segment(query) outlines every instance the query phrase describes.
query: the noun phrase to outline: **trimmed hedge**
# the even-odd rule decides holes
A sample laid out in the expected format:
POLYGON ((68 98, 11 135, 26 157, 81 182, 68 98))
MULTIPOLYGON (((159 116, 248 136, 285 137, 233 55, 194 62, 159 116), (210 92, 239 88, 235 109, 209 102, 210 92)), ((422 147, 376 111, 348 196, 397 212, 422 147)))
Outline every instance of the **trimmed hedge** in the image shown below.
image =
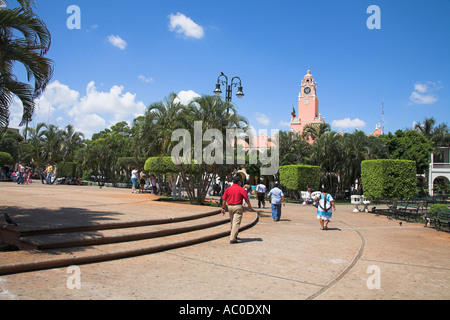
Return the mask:
POLYGON ((172 157, 152 157, 147 159, 144 166, 144 170, 148 171, 151 173, 178 173, 179 171, 177 165, 173 162, 172 157))
POLYGON ((301 191, 305 191, 308 185, 312 190, 318 190, 320 186, 320 167, 316 166, 304 165, 288 165, 286 166, 282 166, 279 168, 280 180, 280 184, 291 190, 301 191))
POLYGON ((15 162, 14 161, 12 157, 11 154, 4 152, 0 152, 0 166, 7 165, 11 165, 15 162))
POLYGON ((380 159, 382 160, 370 160, 362 161, 361 166, 361 177, 364 196, 370 199, 377 199, 386 197, 395 200, 407 200, 414 197, 416 192, 416 161, 406 160, 380 159))

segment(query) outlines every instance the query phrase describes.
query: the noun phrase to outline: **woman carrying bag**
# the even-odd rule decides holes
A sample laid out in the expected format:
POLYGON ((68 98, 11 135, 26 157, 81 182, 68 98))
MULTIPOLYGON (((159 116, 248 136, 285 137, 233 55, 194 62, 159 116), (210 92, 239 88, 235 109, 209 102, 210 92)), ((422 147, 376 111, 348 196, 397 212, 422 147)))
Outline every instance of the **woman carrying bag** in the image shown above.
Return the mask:
POLYGON ((327 190, 326 188, 322 188, 321 190, 321 194, 317 197, 315 197, 314 201, 315 201, 317 209, 317 217, 320 221, 321 229, 324 230, 328 230, 328 224, 331 220, 333 211, 332 212, 332 208, 336 211, 335 203, 334 200, 330 194, 327 194, 327 190))

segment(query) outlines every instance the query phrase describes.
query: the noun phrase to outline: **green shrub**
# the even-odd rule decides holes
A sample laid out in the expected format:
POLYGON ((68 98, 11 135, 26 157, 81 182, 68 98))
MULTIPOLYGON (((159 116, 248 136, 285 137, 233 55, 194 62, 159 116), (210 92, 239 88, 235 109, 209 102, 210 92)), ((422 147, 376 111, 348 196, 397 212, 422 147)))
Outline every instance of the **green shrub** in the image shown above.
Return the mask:
POLYGON ((385 197, 396 200, 400 199, 405 200, 409 199, 415 196, 416 188, 416 166, 415 161, 407 160, 400 160, 383 159, 379 160, 370 160, 362 161, 361 166, 361 175, 362 185, 365 197, 372 199, 377 199, 385 197))
POLYGON ((305 191, 308 185, 312 190, 318 190, 320 186, 320 167, 316 166, 304 165, 288 165, 286 166, 282 166, 279 168, 280 180, 280 184, 291 190, 301 191, 305 191))
POLYGON ((145 170, 151 173, 178 173, 179 171, 177 165, 173 162, 171 157, 152 157, 147 159, 144 166, 144 170, 145 170))
POLYGON ((448 209, 448 205, 444 204, 432 204, 430 207, 429 211, 428 209, 429 214, 436 214, 437 211, 443 209, 448 209))
POLYGON ((0 152, 0 166, 7 165, 12 165, 14 161, 11 155, 11 154, 4 152, 0 152))

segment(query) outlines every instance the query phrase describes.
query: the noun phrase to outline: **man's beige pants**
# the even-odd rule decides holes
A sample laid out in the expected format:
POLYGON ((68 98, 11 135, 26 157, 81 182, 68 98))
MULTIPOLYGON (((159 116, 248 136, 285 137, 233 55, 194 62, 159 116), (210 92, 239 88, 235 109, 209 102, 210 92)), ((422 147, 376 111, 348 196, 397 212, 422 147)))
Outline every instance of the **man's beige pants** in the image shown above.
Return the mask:
POLYGON ((231 223, 231 228, 230 241, 237 241, 237 237, 241 223, 243 214, 243 209, 242 205, 228 205, 228 209, 231 223))

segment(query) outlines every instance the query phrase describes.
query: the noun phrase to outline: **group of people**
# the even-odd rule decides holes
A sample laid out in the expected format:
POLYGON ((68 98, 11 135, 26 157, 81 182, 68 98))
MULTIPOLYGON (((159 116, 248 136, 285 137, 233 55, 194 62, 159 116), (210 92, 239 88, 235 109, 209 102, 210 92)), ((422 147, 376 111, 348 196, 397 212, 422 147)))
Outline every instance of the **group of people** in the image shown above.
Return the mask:
POLYGON ((140 171, 136 168, 135 167, 132 171, 131 175, 132 189, 132 193, 136 193, 137 188, 139 193, 143 193, 146 190, 151 190, 153 195, 158 193, 159 186, 158 179, 156 179, 155 175, 151 175, 151 176, 145 171, 140 171))
MULTIPOLYGON (((222 199, 222 214, 225 215, 227 206, 231 223, 230 244, 238 243, 238 234, 243 214, 243 204, 247 204, 248 210, 253 211, 250 201, 250 194, 247 189, 242 187, 243 183, 242 178, 237 174, 233 179, 233 185, 225 190, 222 199)), ((326 188, 322 188, 320 195, 314 198, 315 205, 317 208, 317 217, 320 222, 321 230, 327 230, 332 217, 332 207, 336 212, 335 202, 331 195, 327 193, 326 188)), ((281 215, 281 209, 282 205, 285 206, 285 197, 277 182, 275 182, 274 187, 269 191, 268 195, 272 210, 272 217, 275 222, 280 221, 281 215)), ((261 203, 265 209, 266 186, 260 181, 256 188, 258 203, 258 208, 261 208, 261 203)))
POLYGON ((33 172, 32 172, 31 168, 24 166, 23 162, 20 162, 17 171, 12 171, 11 176, 14 182, 17 182, 17 184, 27 184, 32 183, 33 172))

